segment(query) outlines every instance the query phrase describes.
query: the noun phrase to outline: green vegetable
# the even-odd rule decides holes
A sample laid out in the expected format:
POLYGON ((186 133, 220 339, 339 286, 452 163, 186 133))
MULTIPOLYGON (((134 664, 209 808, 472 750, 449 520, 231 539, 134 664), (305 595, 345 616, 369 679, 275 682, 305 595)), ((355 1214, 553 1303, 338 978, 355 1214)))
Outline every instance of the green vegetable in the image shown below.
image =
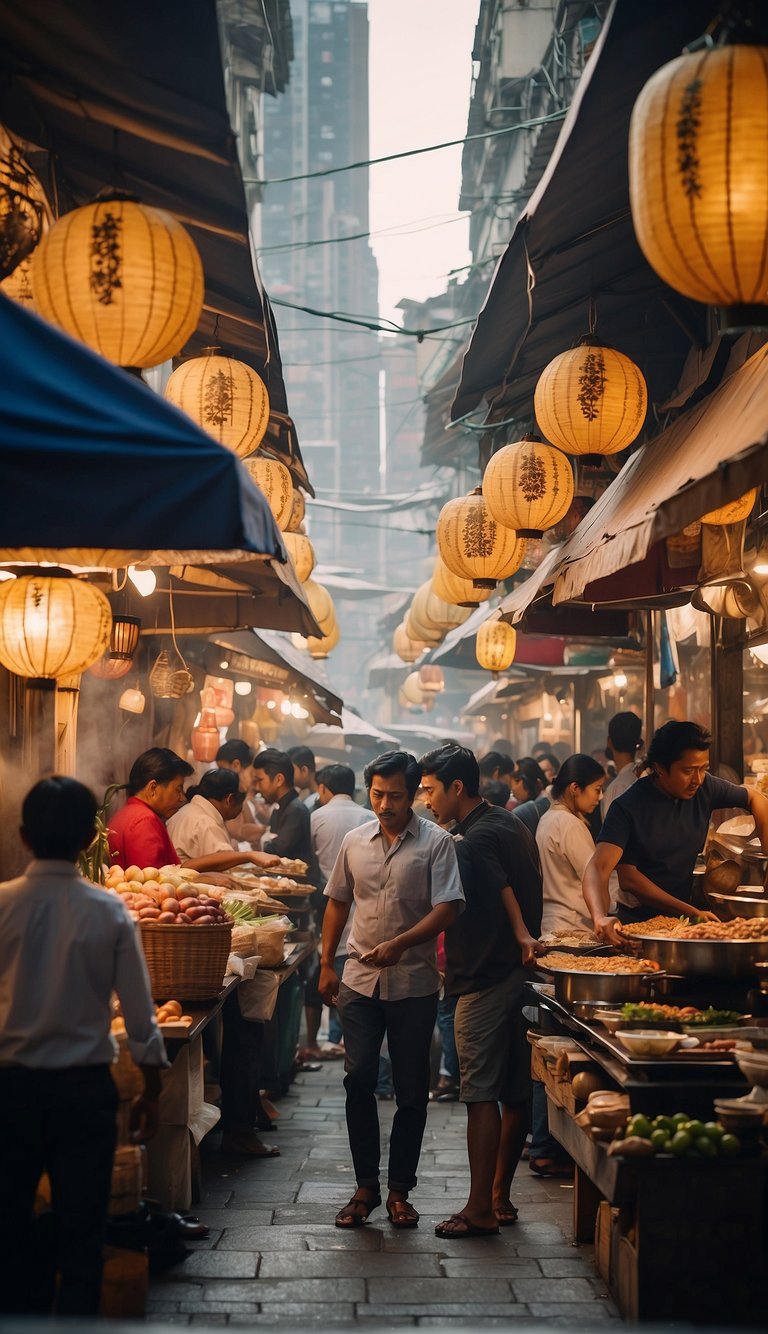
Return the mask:
POLYGON ((689 1118, 687 1113, 677 1112, 670 1118, 677 1129, 686 1124, 689 1118))
POLYGON ((704 1126, 700 1120, 696 1119, 692 1119, 685 1123, 683 1128, 691 1137, 695 1141, 705 1133, 704 1126))
POLYGON ((671 1116, 661 1115, 656 1117, 653 1123, 655 1128, 663 1131, 670 1136, 674 1133, 677 1127, 671 1116))
POLYGON ((723 1156, 734 1156, 740 1153, 741 1146, 740 1141, 736 1136, 730 1133, 724 1133, 720 1141, 720 1151, 723 1156))
POLYGON ((670 1137, 665 1130, 658 1128, 652 1131, 650 1138, 656 1152, 664 1152, 669 1151, 670 1137))
POLYGON ((653 1128, 651 1123, 645 1115, 639 1113, 632 1116, 627 1125, 627 1134, 632 1137, 638 1137, 646 1139, 650 1139, 653 1128))
POLYGON ((688 1152, 692 1146, 692 1141, 691 1137, 686 1131, 678 1130, 672 1138, 669 1145, 671 1152, 677 1156, 681 1156, 688 1152))
POLYGON ((704 1133, 717 1144, 723 1138, 724 1130, 721 1124, 717 1122, 707 1122, 704 1126, 704 1133))
POLYGON ((694 1143, 698 1153, 705 1157, 713 1158, 717 1156, 717 1146, 713 1140, 706 1135, 701 1135, 695 1138, 694 1143))

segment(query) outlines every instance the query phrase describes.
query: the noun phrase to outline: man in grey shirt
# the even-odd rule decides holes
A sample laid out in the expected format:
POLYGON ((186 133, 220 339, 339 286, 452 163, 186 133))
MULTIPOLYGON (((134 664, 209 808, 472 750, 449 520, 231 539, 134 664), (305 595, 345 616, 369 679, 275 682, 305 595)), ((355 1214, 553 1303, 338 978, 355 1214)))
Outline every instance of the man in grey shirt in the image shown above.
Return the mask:
POLYGON ((465 904, 452 837, 436 825, 415 815, 412 808, 422 773, 416 760, 403 751, 387 752, 367 766, 364 776, 376 822, 353 830, 345 837, 325 890, 328 901, 323 927, 320 994, 328 1005, 337 997, 343 1021, 346 1052, 346 1117, 358 1190, 336 1217, 336 1226, 353 1228, 362 1225, 381 1200, 379 1189, 380 1135, 375 1095, 379 1054, 385 1033, 388 1040, 397 1106, 390 1137, 387 1212, 393 1227, 416 1227, 419 1215, 406 1198, 415 1185, 429 1095, 429 1049, 436 1016, 439 982, 434 943, 438 934, 454 923, 465 904), (332 963, 353 902, 356 908, 341 985, 332 963))

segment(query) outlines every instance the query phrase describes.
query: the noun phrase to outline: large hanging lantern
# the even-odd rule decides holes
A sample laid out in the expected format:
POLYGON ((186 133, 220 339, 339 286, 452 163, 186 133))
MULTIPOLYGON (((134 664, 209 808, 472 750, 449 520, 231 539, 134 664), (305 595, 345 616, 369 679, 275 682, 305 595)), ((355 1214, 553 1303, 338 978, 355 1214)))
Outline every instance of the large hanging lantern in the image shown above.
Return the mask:
POLYGON ((98 588, 65 572, 42 571, 28 574, 0 583, 0 663, 13 673, 34 680, 52 680, 81 673, 98 660, 109 646, 112 626, 112 613, 108 600, 98 588))
POLYGON ((165 390, 165 398, 184 411, 221 444, 243 458, 254 452, 262 442, 269 422, 269 399, 266 387, 260 376, 245 363, 222 353, 218 347, 205 348, 201 356, 186 361, 171 374, 165 390))
POLYGON ((35 253, 31 276, 35 308, 44 317, 121 367, 153 367, 180 353, 197 326, 202 308, 204 289, 202 264, 197 250, 187 231, 171 214, 120 194, 78 208, 60 218, 41 240, 35 253))
POLYGON ((560 450, 532 436, 525 436, 522 440, 505 446, 491 457, 485 470, 482 492, 492 516, 504 527, 515 529, 520 538, 540 537, 545 530, 554 526, 565 516, 574 498, 574 478, 571 463, 560 450))
POLYGON ((297 488, 293 488, 291 513, 284 527, 284 531, 298 532, 305 517, 305 499, 303 493, 297 488))
POLYGON ((510 530, 511 525, 501 526, 490 510, 482 488, 478 487, 467 496, 453 499, 444 506, 437 520, 436 535, 440 555, 450 571, 462 578, 472 580, 476 589, 493 589, 498 581, 510 577, 520 568, 525 551, 525 545, 516 532, 510 530))
POLYGON ((405 616, 403 624, 406 635, 410 641, 423 643, 427 647, 437 646, 444 637, 444 632, 438 627, 433 625, 427 626, 414 618, 413 610, 411 607, 405 616))
POLYGON ((331 596, 326 588, 310 578, 304 582, 304 591, 308 604, 316 622, 324 634, 329 633, 336 621, 334 605, 331 596))
POLYGON ((329 631, 321 637, 309 636, 306 641, 307 648, 312 658, 319 660, 327 658, 329 654, 337 645, 340 639, 340 630, 334 616, 333 623, 329 631))
POLYGON ((486 621, 479 629, 476 638, 476 657, 479 665, 495 675, 508 669, 514 660, 517 635, 515 629, 503 620, 486 621))
MULTIPOLYGON (((423 627, 431 632, 438 631, 441 639, 444 633, 456 626, 463 624, 470 614, 470 610, 450 604, 435 596, 431 587, 431 582, 425 582, 417 589, 412 601, 410 613, 412 623, 417 629, 423 627)), ((427 635, 417 634, 416 638, 427 638, 427 635)))
POLYGON ((445 682, 442 670, 437 664, 424 664, 418 671, 419 678, 422 692, 428 695, 434 695, 442 692, 445 688, 445 682))
POLYGON ((26 261, 40 241, 45 223, 47 207, 42 187, 19 150, 2 127, 0 127, 0 280, 7 280, 22 262, 26 261))
POLYGON ((404 622, 401 622, 394 631, 392 645, 393 651, 405 664, 410 664, 416 661, 428 647, 425 641, 411 639, 406 630, 404 622))
POLYGON ((755 504, 758 493, 758 488, 754 488, 737 499, 719 508, 709 512, 701 517, 700 522, 709 525, 721 525, 738 523, 748 518, 755 504))
POLYGON ((625 355, 588 337, 576 347, 555 357, 540 375, 534 395, 534 409, 539 428, 548 441, 570 454, 581 456, 603 456, 615 454, 626 448, 635 440, 643 425, 647 409, 647 389, 644 377, 638 367, 625 355))
POLYGON ((270 507, 277 526, 282 530, 289 519, 292 511, 293 496, 291 475, 287 467, 277 460, 264 456, 246 460, 244 465, 255 484, 263 493, 270 507))
POLYGON ((315 565, 315 554, 313 546, 309 538, 304 533, 285 531, 283 535, 283 540, 294 567, 296 575, 300 582, 305 583, 310 576, 315 565))
POLYGON ((431 582, 432 591, 440 599, 450 604, 471 608, 476 607, 491 597, 495 584, 489 580, 488 587, 477 588, 473 580, 460 577, 449 570, 442 558, 439 554, 436 560, 431 582))
POLYGON ((629 140, 629 177, 632 217, 638 241, 651 267, 674 289, 698 301, 726 308, 723 327, 730 330, 768 323, 768 48, 755 45, 734 45, 695 51, 673 60, 656 71, 640 93, 632 112, 629 140))

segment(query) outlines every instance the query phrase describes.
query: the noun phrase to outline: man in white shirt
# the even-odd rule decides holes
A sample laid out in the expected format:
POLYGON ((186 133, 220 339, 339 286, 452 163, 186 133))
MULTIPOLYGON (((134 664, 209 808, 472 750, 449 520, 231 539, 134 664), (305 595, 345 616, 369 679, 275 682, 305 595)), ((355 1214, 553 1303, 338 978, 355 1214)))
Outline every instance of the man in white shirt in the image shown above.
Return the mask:
POLYGON ((414 756, 395 751, 380 756, 365 769, 365 779, 376 821, 352 830, 345 838, 325 890, 328 900, 323 927, 320 993, 327 1005, 338 995, 346 1045, 346 1118, 358 1190, 335 1218, 337 1227, 359 1228, 381 1201, 379 1190, 380 1139, 375 1093, 382 1039, 387 1034, 397 1106, 390 1137, 387 1212, 395 1228, 416 1227, 419 1215, 406 1198, 414 1186, 427 1112, 429 1088, 429 1050, 436 1017, 439 982, 435 945, 436 936, 454 922, 465 905, 453 838, 435 824, 414 815, 413 804, 422 773, 414 756), (341 986, 332 963, 353 901, 355 913, 341 986))
POLYGON ((315 755, 308 746, 295 746, 287 749, 286 753, 293 763, 294 775, 294 785, 298 792, 299 797, 310 812, 316 809, 320 802, 316 772, 316 762, 315 755))
POLYGON ((641 733, 642 723, 638 715, 631 711, 624 711, 612 716, 608 726, 608 738, 606 746, 606 757, 614 761, 616 768, 616 776, 605 788, 600 805, 600 814, 604 820, 613 801, 631 787, 637 780, 637 753, 642 743, 641 733))
POLYGON ((119 897, 83 879, 74 862, 94 838, 97 803, 91 791, 71 778, 52 777, 35 784, 23 802, 21 836, 34 855, 23 876, 0 886, 0 1284, 0 1314, 46 1311, 52 1298, 52 1284, 35 1237, 33 1205, 36 1187, 43 1170, 51 1179, 57 1266, 61 1275, 55 1314, 62 1316, 96 1316, 99 1305, 103 1244, 116 1136, 117 1092, 109 1070, 117 1052, 110 1032, 112 991, 118 993, 132 1057, 143 1071, 145 1088, 130 1110, 134 1142, 149 1138, 156 1128, 161 1067, 168 1063, 155 1015, 146 967, 133 922, 119 897))
POLYGON ((184 863, 204 857, 220 856, 215 868, 219 872, 247 862, 266 867, 278 865, 276 856, 250 850, 234 852, 227 824, 237 818, 242 810, 245 797, 237 772, 219 767, 204 774, 190 801, 168 820, 167 829, 180 860, 184 863))
MULTIPOLYGON (((237 738, 232 738, 223 743, 216 755, 217 768, 231 770, 237 774, 245 798, 240 814, 229 822, 228 831, 234 848, 240 843, 245 842, 255 847, 260 846, 261 840, 268 827, 268 820, 260 821, 255 805, 250 796, 254 773, 253 763, 255 754, 244 740, 237 738)), ((260 813, 265 814, 263 803, 259 803, 262 808, 260 813)))

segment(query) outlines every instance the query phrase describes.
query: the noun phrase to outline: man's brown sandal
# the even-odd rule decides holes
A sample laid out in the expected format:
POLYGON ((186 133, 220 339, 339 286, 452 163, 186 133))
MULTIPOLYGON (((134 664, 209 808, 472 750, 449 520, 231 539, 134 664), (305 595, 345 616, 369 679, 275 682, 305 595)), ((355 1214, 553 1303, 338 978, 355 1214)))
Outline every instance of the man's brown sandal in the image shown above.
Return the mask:
POLYGON ((335 1226, 341 1228, 355 1228, 363 1226, 374 1209, 381 1205, 381 1196, 378 1195, 372 1199, 364 1199, 354 1196, 350 1200, 337 1214, 335 1220, 335 1226))
POLYGON ((409 1202, 404 1200, 394 1199, 387 1203, 387 1212, 389 1220, 393 1227, 400 1229, 414 1228, 418 1226, 419 1214, 409 1202))

